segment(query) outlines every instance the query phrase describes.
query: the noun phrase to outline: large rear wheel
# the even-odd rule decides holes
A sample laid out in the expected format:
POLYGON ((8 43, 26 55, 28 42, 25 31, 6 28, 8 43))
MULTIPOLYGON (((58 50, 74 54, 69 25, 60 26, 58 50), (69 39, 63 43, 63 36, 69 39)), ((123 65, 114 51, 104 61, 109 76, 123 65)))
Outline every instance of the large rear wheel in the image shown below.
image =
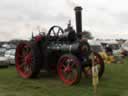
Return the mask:
POLYGON ((16 51, 16 55, 15 59, 16 63, 16 69, 19 74, 22 78, 32 78, 37 77, 38 73, 40 72, 41 62, 41 53, 37 44, 38 43, 32 42, 33 43, 28 42, 30 43, 26 42, 22 42, 17 46, 16 51))
POLYGON ((80 81, 81 75, 81 68, 79 60, 77 59, 78 58, 72 55, 64 55, 60 57, 58 64, 57 70, 60 78, 64 83, 68 85, 72 85, 78 83, 80 81))

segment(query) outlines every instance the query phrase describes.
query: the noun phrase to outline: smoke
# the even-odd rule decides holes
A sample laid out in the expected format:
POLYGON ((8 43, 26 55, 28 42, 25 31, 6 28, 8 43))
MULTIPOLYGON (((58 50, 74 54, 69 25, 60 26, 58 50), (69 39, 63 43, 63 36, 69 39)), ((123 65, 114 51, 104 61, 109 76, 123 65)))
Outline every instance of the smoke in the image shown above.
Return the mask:
POLYGON ((66 0, 67 3, 69 7, 74 8, 74 7, 79 5, 80 1, 79 3, 79 0, 66 0))
POLYGON ((66 0, 67 3, 69 7, 74 8, 76 6, 81 6, 86 3, 87 0, 66 0))

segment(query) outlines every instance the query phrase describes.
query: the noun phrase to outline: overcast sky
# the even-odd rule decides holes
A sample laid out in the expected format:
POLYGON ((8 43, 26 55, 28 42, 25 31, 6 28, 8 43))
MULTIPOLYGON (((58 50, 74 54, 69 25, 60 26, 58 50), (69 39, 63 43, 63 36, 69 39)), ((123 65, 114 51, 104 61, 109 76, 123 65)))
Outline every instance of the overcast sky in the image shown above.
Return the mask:
POLYGON ((0 40, 6 40, 22 38, 23 39, 28 39, 31 37, 31 33, 33 30, 34 34, 38 34, 38 30, 40 25, 40 30, 43 31, 47 32, 48 29, 53 25, 59 25, 65 28, 67 23, 71 19, 73 27, 74 25, 75 27, 74 11, 75 10, 73 10, 75 6, 79 5, 83 7, 82 15, 83 21, 82 19, 83 25, 83 30, 89 30, 95 38, 127 38, 128 40, 128 1, 126 0, 0 0, 0 40))

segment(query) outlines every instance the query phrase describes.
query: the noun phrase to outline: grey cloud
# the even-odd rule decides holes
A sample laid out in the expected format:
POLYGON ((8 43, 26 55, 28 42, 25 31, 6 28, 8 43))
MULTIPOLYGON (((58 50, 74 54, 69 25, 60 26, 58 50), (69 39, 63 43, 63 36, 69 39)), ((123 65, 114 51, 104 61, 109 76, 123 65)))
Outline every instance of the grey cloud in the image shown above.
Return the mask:
POLYGON ((128 24, 128 12, 121 12, 115 15, 115 16, 117 20, 118 20, 120 24, 128 24))
MULTIPOLYGON (((2 34, 0 39, 6 38, 7 33, 8 34, 10 39, 17 37, 18 38, 28 38, 30 35, 32 30, 37 28, 35 27, 40 25, 43 26, 44 26, 48 28, 53 25, 62 25, 66 26, 67 23, 69 19, 72 19, 73 24, 75 24, 74 13, 73 9, 77 4, 74 3, 73 0, 54 0, 54 2, 53 2, 50 0, 0 0, 0 34, 2 34)), ((118 9, 115 8, 116 9, 113 9, 113 5, 115 5, 115 3, 111 4, 111 0, 85 0, 86 1, 82 1, 81 5, 83 6, 83 29, 86 28, 84 29, 88 28, 95 36, 103 37, 101 36, 106 35, 109 37, 110 37, 114 36, 110 33, 112 32, 123 31, 121 32, 126 31, 128 30, 127 25, 128 25, 128 21, 127 16, 128 18, 128 13, 126 10, 125 12, 123 11, 118 12, 118 9), (110 7, 108 6, 111 5, 110 7), (124 25, 125 23, 125 27, 124 25)), ((112 0, 114 2, 117 0, 112 0)), ((119 8, 122 8, 121 5, 119 8)), ((116 5, 117 8, 119 7, 116 5)))

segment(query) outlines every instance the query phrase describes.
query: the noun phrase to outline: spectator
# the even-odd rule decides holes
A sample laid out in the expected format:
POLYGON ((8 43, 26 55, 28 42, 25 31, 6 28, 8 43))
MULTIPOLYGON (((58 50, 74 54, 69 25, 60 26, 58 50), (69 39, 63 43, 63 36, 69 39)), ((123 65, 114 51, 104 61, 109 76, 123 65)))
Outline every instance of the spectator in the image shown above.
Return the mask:
POLYGON ((109 54, 109 56, 112 55, 113 55, 113 51, 111 47, 107 44, 105 48, 105 50, 108 56, 109 54))

